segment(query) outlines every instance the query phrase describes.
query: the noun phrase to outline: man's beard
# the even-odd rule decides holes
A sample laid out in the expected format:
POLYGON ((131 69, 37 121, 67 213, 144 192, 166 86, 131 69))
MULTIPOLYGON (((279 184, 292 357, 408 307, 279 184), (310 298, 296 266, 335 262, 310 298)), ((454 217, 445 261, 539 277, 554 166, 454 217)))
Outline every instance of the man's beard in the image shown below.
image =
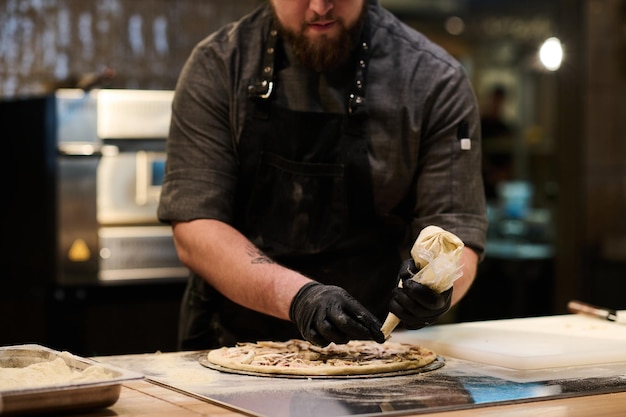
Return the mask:
MULTIPOLYGON (((340 27, 339 37, 330 40, 325 34, 314 39, 307 38, 304 34, 308 24, 303 24, 300 30, 296 32, 286 28, 281 25, 274 10, 274 18, 285 41, 290 44, 295 55, 303 65, 318 72, 333 70, 344 64, 349 58, 359 37, 363 23, 367 15, 368 1, 365 0, 359 18, 352 27, 346 27, 344 20, 338 17, 336 19, 337 23, 340 27)), ((312 21, 323 20, 334 16, 321 16, 317 15, 312 21)))

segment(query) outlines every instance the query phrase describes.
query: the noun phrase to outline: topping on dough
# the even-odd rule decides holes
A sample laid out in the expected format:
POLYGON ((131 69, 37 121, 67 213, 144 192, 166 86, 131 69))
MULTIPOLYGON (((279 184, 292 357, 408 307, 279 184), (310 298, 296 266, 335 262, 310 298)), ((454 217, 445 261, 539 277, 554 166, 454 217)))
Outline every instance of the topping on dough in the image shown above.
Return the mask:
POLYGON ((225 347, 209 352, 208 357, 209 362, 225 368, 256 373, 301 375, 305 376, 336 375, 378 374, 420 368, 436 360, 436 354, 428 349, 413 345, 387 342, 382 345, 372 341, 352 341, 346 344, 338 345, 333 343, 323 348, 302 340, 293 339, 285 342, 272 342, 240 343, 234 347, 225 347))

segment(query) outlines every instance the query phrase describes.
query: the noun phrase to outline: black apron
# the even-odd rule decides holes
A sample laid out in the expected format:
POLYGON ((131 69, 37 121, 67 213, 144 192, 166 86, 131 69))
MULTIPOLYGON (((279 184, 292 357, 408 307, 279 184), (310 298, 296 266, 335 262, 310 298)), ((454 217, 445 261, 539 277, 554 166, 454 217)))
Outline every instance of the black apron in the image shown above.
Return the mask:
MULTIPOLYGON (((375 213, 370 164, 368 158, 369 139, 365 98, 369 32, 366 23, 357 57, 354 81, 348 100, 346 114, 297 112, 280 107, 271 97, 275 87, 273 77, 277 51, 277 30, 270 30, 260 80, 249 87, 251 98, 239 145, 240 168, 235 206, 235 226, 268 256, 281 264, 323 283, 341 286, 381 319, 387 314, 391 289, 396 285, 396 276, 401 259, 397 248, 404 232, 396 227, 387 227, 375 213)), ((180 349, 202 349, 233 344, 238 341, 279 340, 302 338, 293 324, 257 313, 233 303, 218 293, 198 276, 193 276, 187 289, 181 310, 180 349)))

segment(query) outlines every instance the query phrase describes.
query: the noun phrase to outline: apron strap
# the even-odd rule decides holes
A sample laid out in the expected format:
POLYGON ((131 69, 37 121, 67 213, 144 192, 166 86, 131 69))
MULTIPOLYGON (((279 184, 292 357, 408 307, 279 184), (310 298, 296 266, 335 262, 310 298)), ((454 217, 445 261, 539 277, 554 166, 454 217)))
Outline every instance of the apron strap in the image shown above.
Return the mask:
POLYGON ((263 56, 263 64, 261 69, 260 80, 257 82, 248 86, 248 92, 250 96, 257 99, 268 100, 271 96, 274 90, 274 74, 275 62, 276 46, 278 35, 278 29, 272 24, 269 34, 265 50, 263 56))
POLYGON ((365 98, 367 78, 367 73, 370 58, 369 53, 370 34, 369 31, 369 18, 366 18, 364 24, 360 41, 359 53, 355 77, 353 87, 348 99, 348 110, 349 114, 353 114, 358 108, 365 104, 365 98))

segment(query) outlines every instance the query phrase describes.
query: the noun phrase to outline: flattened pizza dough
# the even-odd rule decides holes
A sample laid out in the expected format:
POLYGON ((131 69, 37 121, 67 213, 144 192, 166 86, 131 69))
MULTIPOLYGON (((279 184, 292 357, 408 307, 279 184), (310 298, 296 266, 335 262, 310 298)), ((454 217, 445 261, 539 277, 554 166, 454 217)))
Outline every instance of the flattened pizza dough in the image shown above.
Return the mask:
POLYGON ((207 358, 210 363, 229 369, 254 373, 311 376, 382 374, 421 368, 433 362, 436 358, 436 353, 423 347, 408 344, 387 342, 382 345, 372 341, 352 341, 346 344, 338 345, 332 343, 326 347, 322 348, 302 340, 293 339, 285 342, 273 342, 241 343, 233 347, 223 347, 209 352, 207 358))

